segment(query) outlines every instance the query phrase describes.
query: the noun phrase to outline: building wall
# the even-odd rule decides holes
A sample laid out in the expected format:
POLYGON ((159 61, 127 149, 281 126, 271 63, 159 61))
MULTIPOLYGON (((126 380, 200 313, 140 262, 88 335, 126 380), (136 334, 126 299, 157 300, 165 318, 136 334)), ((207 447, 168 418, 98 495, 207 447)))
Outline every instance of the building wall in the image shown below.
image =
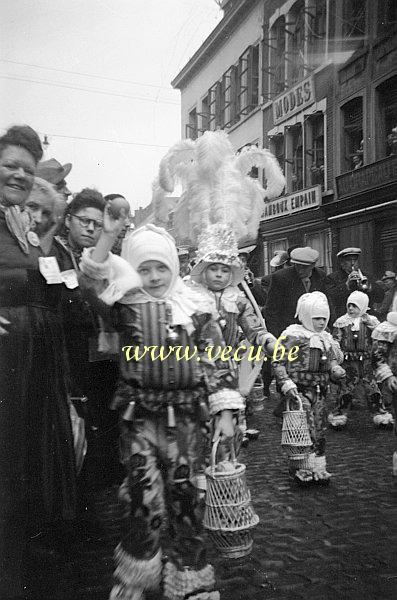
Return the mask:
MULTIPOLYGON (((363 270, 378 276, 386 269, 397 270, 397 169, 397 92, 389 104, 396 105, 395 119, 396 139, 394 150, 386 142, 391 130, 390 120, 385 124, 385 100, 381 109, 378 91, 382 83, 385 91, 394 89, 397 79, 397 32, 395 11, 392 0, 261 0, 233 0, 225 17, 243 6, 250 7, 241 17, 239 25, 224 39, 221 32, 218 40, 212 37, 214 52, 190 79, 184 71, 182 86, 182 125, 189 123, 189 112, 194 108, 200 113, 202 100, 210 89, 251 44, 260 43, 258 105, 246 116, 226 129, 236 150, 249 142, 274 150, 284 134, 284 141, 280 160, 288 181, 284 196, 310 189, 314 182, 313 172, 322 173, 312 159, 314 145, 313 120, 324 116, 324 181, 320 181, 322 196, 320 206, 262 220, 255 259, 260 274, 267 273, 273 250, 310 244, 320 249, 322 265, 329 271, 336 267, 336 253, 345 246, 360 246, 363 250, 363 270), (313 79, 316 102, 294 112, 286 119, 274 119, 274 103, 309 77, 313 79), (356 98, 362 98, 362 134, 353 141, 347 131, 345 104, 356 98), (303 179, 297 183, 297 151, 292 141, 300 123, 306 130, 300 143, 303 148, 303 179), (285 52, 279 52, 280 38, 273 35, 278 19, 284 16, 285 52), (274 84, 281 71, 275 71, 274 59, 285 60, 285 72, 276 88, 274 84), (303 37, 299 38, 298 17, 306 20, 303 37), (353 158, 358 156, 360 164, 354 163, 353 158), (319 29, 313 30, 314 21, 319 29)), ((196 67, 192 59, 192 73, 196 67)))

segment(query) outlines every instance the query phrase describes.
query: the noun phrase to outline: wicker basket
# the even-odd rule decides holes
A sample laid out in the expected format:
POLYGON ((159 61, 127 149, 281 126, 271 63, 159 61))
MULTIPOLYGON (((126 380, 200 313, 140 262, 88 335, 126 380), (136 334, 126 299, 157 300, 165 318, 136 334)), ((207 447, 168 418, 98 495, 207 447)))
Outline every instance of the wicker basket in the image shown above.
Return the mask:
POLYGON ((286 401, 286 411, 283 412, 283 419, 281 443, 287 450, 289 454, 302 453, 304 448, 310 447, 312 443, 309 432, 306 413, 303 409, 302 401, 300 397, 297 397, 299 404, 298 410, 290 410, 289 404, 289 400, 286 401))
POLYGON ((264 410, 264 397, 263 384, 254 384, 254 385, 249 395, 248 400, 250 407, 254 413, 256 412, 260 412, 264 410))
POLYGON ((231 449, 231 461, 233 465, 233 470, 222 472, 216 471, 216 454, 219 440, 213 444, 211 455, 211 466, 206 469, 207 484, 206 503, 203 525, 208 531, 214 544, 221 554, 230 558, 238 558, 250 554, 252 547, 251 529, 259 522, 259 518, 255 513, 251 504, 250 493, 247 486, 245 476, 246 466, 236 462, 233 445, 231 449))

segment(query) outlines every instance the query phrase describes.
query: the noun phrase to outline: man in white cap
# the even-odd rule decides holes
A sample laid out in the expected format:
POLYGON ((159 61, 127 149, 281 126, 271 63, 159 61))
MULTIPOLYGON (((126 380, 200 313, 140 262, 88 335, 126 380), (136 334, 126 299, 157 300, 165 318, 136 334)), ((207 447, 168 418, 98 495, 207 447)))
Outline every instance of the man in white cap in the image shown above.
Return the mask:
MULTIPOLYGON (((310 247, 298 247, 291 251, 290 260, 291 266, 282 269, 272 274, 271 282, 265 312, 266 323, 269 331, 274 334, 277 338, 286 327, 296 321, 295 316, 297 302, 300 296, 307 292, 320 291, 326 294, 326 273, 315 267, 319 254, 316 250, 310 247)), ((331 312, 333 311, 330 302, 331 312)))
POLYGON ((337 253, 338 265, 338 269, 327 277, 327 291, 332 300, 337 318, 345 314, 347 299, 351 292, 357 290, 362 291, 368 295, 369 299, 370 307, 376 302, 382 302, 384 295, 384 290, 377 284, 369 282, 367 278, 363 280, 361 271, 359 269, 359 258, 361 254, 361 249, 357 247, 347 247, 337 253))

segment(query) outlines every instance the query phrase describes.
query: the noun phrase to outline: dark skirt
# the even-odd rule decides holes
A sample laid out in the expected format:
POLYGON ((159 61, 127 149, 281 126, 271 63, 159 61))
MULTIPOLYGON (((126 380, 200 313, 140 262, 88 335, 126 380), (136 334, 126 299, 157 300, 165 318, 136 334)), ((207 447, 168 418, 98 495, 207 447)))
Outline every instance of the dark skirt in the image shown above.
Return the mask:
POLYGON ((66 366, 62 327, 58 314, 54 310, 34 305, 0 307, 0 315, 9 321, 10 325, 3 326, 9 333, 0 336, 0 520, 1 558, 4 570, 14 560, 13 568, 17 571, 28 531, 33 532, 48 522, 73 519, 75 515, 76 491, 76 479, 73 441, 66 387, 66 366))

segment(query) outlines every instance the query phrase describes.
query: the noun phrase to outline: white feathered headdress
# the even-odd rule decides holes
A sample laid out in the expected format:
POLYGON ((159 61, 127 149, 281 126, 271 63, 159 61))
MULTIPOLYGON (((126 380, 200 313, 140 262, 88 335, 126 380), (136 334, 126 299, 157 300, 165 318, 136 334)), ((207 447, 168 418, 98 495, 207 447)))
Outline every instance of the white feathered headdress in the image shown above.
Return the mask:
POLYGON ((256 146, 246 147, 236 156, 226 133, 222 131, 208 131, 195 141, 183 140, 172 147, 161 161, 155 188, 156 192, 156 203, 161 203, 161 196, 173 191, 177 180, 181 181, 183 192, 174 212, 174 224, 176 236, 195 245, 201 233, 210 225, 219 224, 230 225, 237 241, 256 238, 265 198, 272 199, 281 194, 285 185, 285 179, 277 160, 269 150, 256 148, 256 146), (253 167, 264 167, 267 184, 265 190, 259 182, 248 175, 253 167))

